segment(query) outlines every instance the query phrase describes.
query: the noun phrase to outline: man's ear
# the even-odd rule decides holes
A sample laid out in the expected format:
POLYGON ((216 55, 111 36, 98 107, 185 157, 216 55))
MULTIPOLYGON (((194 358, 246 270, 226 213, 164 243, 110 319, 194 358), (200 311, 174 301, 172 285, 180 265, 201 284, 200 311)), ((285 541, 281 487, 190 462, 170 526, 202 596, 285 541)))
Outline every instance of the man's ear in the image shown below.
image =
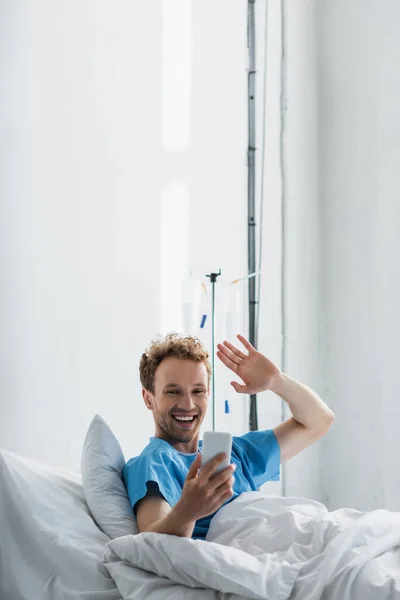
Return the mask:
POLYGON ((154 406, 153 403, 153 399, 152 395, 149 391, 144 388, 142 388, 142 396, 144 400, 146 406, 149 410, 153 410, 154 406))

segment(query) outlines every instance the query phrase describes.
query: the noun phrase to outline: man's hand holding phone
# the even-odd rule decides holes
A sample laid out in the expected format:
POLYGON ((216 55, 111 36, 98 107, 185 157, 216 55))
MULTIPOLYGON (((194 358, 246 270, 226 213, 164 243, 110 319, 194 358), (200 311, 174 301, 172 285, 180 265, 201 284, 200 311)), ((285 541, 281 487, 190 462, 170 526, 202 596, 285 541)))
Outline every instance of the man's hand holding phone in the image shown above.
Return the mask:
POLYGON ((226 461, 227 457, 225 453, 219 453, 201 469, 201 455, 199 454, 194 461, 190 469, 186 478, 181 497, 175 507, 179 514, 180 518, 182 522, 190 523, 214 513, 228 500, 233 496, 233 490, 235 465, 232 464, 218 473, 218 468, 226 461))

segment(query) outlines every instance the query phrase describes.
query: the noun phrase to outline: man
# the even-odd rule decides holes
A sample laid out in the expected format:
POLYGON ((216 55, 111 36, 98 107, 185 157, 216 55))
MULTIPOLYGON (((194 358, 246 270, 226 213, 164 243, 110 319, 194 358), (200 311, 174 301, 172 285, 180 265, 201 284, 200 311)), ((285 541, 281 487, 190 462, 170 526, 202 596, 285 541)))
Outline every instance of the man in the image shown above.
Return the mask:
POLYGON ((160 341, 153 342, 141 359, 140 372, 143 399, 148 409, 152 411, 155 424, 155 436, 139 456, 130 460, 124 467, 123 476, 140 531, 155 532, 205 539, 211 519, 224 503, 229 502, 243 492, 256 490, 268 480, 279 480, 280 465, 323 436, 329 429, 334 419, 333 413, 312 390, 282 373, 270 360, 260 353, 242 336, 237 335, 247 353, 226 341, 218 346, 217 357, 244 382, 231 382, 237 393, 251 394, 271 390, 284 399, 290 407, 292 417, 272 430, 252 432, 233 438, 231 465, 219 473, 214 472, 225 457, 221 454, 201 469, 201 442, 199 438, 200 427, 207 411, 210 388, 211 369, 206 351, 197 339, 173 334, 160 341))

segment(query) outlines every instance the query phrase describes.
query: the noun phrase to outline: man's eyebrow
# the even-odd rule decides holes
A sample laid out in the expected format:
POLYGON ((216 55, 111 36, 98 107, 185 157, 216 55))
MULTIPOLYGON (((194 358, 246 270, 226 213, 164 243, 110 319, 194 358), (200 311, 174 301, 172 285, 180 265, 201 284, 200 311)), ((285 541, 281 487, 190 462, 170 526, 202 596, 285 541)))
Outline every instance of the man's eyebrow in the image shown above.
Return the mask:
MULTIPOLYGON (((175 383, 169 383, 164 386, 164 388, 171 388, 180 387, 180 385, 175 383)), ((194 386, 192 387, 199 387, 206 388, 206 385, 203 383, 196 383, 192 385, 194 386)))

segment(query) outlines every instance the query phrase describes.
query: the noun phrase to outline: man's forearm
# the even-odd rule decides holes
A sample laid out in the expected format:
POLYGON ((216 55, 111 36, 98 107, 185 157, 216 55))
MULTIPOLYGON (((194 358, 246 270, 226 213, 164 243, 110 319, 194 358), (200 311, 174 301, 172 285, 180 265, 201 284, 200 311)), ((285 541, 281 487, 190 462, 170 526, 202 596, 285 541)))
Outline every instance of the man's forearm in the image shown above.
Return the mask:
POLYGON ((281 373, 276 379, 270 389, 286 401, 290 408, 293 418, 299 423, 311 430, 319 431, 323 430, 331 425, 334 419, 334 414, 320 397, 312 390, 305 385, 281 373))
POLYGON ((171 510, 166 517, 152 523, 143 530, 145 532, 153 532, 191 538, 195 525, 195 521, 187 522, 182 522, 179 516, 179 506, 175 505, 171 510))

